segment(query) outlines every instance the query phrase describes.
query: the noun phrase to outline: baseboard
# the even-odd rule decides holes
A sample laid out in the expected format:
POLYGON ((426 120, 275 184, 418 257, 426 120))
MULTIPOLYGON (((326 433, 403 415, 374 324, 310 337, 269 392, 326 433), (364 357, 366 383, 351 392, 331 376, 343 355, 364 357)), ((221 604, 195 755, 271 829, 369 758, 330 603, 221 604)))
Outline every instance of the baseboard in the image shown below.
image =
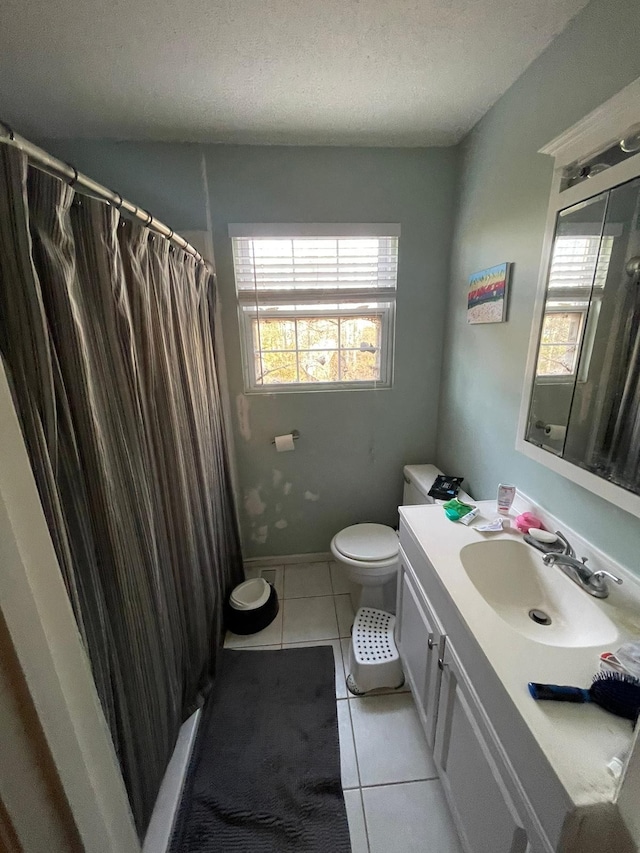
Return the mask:
POLYGON ((333 555, 329 552, 317 552, 315 553, 307 553, 303 554, 261 557, 248 558, 244 560, 244 565, 248 567, 258 565, 263 566, 301 563, 324 562, 333 560, 333 555))

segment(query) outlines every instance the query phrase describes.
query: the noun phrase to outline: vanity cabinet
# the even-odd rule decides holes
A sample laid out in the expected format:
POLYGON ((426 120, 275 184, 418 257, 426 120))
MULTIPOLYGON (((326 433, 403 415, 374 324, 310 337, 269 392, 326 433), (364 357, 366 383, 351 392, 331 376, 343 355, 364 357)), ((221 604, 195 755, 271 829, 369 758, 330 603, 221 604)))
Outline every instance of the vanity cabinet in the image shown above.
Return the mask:
POLYGON ((401 560, 398 581, 396 638, 402 659, 406 677, 410 684, 429 745, 434 745, 441 672, 438 663, 439 655, 443 653, 445 637, 419 586, 406 561, 401 560))
POLYGON ((466 853, 549 853, 553 848, 542 842, 532 825, 536 823, 527 812, 527 807, 513 795, 514 786, 504 759, 504 751, 449 637, 445 633, 446 625, 437 615, 416 572, 401 547, 398 586, 396 638, 406 676, 411 687, 427 740, 432 749, 442 784, 466 853))
MULTIPOLYGON (((487 540, 475 529, 451 523, 438 506, 401 506, 396 636, 403 664, 465 853, 638 853, 638 848, 621 815, 616 799, 620 785, 606 769, 612 755, 631 743, 630 723, 596 708, 533 702, 526 687, 529 679, 557 683, 589 683, 601 646, 567 646, 528 623, 515 628, 479 587, 477 580, 494 578, 496 595, 504 591, 506 603, 521 600, 511 594, 519 591, 516 568, 529 578, 532 568, 527 554, 513 556, 513 536, 506 531, 487 540), (491 573, 502 566, 506 572, 491 573)), ((609 601, 608 611, 640 633, 640 599, 632 589, 628 603, 609 601)), ((573 592, 573 584, 559 573, 548 578, 551 599, 573 592)), ((583 606, 572 630, 583 630, 587 609, 583 606)), ((495 512, 494 502, 479 502, 481 511, 495 512)), ((532 606, 524 595, 522 608, 532 606)))
POLYGON ((492 755, 487 736, 483 733, 480 710, 470 682, 449 644, 441 660, 442 674, 438 706, 434 759, 458 828, 467 850, 478 853, 527 853, 532 850, 521 820, 502 779, 502 774, 492 755))

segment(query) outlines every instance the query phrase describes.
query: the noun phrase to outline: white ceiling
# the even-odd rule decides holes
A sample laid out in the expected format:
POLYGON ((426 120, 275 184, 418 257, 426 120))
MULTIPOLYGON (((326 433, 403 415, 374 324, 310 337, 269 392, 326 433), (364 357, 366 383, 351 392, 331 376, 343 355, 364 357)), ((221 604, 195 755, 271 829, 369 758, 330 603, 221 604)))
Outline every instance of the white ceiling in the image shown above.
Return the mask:
POLYGON ((588 0, 176 0, 2 0, 0 35, 0 115, 24 135, 285 144, 444 145, 456 143, 566 25, 588 0))

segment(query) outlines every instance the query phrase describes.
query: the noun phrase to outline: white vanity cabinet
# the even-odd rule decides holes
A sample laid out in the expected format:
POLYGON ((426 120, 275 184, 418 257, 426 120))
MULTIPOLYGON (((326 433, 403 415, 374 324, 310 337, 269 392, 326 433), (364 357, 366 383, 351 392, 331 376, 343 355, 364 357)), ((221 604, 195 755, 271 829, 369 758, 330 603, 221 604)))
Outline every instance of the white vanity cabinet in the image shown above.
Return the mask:
POLYGON ((418 582, 406 559, 401 557, 398 579, 396 640, 403 661, 404 671, 412 690, 429 745, 433 748, 441 672, 438 663, 439 655, 443 654, 445 637, 421 590, 418 582))
MULTIPOLYGON (((476 585, 465 560, 484 547, 485 563, 472 563, 472 571, 485 571, 484 565, 494 566, 501 550, 481 544, 503 542, 513 569, 513 534, 507 530, 488 539, 475 529, 452 524, 438 506, 409 506, 400 508, 400 550, 396 634, 402 661, 439 774, 466 853, 639 853, 616 804, 618 785, 606 768, 611 756, 630 744, 632 731, 628 721, 609 715, 596 707, 533 702, 526 687, 529 680, 557 683, 589 683, 601 647, 563 644, 534 634, 528 624, 514 629, 476 585)), ((614 590, 605 612, 613 614, 640 636, 640 601, 630 589, 628 602, 616 600, 614 590)), ((570 581, 560 573, 548 578, 552 596, 574 592, 570 581)), ((494 502, 480 502, 480 510, 495 512, 494 502)), ((527 573, 533 570, 525 559, 518 570, 527 573)), ((584 628, 585 610, 574 623, 584 628)), ((625 637, 613 623, 613 637, 625 637)))
POLYGON ((441 621, 406 553, 401 547, 398 589, 396 637, 406 676, 410 684, 428 742, 433 749, 435 762, 466 853, 549 853, 553 848, 541 840, 534 828, 536 821, 514 794, 514 783, 503 759, 504 752, 450 638, 446 636, 446 621, 441 621))
POLYGON ((489 737, 484 733, 479 706, 473 689, 450 644, 441 659, 442 673, 438 707, 434 759, 465 848, 474 853, 528 853, 532 850, 522 821, 503 782, 503 775, 489 749, 489 737))

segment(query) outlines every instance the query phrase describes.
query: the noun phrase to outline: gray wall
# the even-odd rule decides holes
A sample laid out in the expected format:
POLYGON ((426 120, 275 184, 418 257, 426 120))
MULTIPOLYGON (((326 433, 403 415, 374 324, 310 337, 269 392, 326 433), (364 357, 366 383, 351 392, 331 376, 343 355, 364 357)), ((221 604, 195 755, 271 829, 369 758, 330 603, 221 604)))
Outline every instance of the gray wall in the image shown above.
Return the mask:
POLYGON ((235 434, 236 455, 243 496, 263 511, 257 515, 242 509, 246 555, 279 555, 328 550, 331 536, 347 524, 368 520, 395 525, 402 492, 402 464, 430 461, 434 457, 444 315, 452 222, 456 153, 453 149, 388 149, 213 146, 207 149, 207 166, 213 222, 215 254, 218 267, 235 434), (228 222, 399 222, 403 231, 400 238, 394 387, 389 390, 243 395, 243 387, 228 222), (271 442, 272 437, 296 428, 302 433, 293 453, 277 454, 271 442), (263 543, 254 541, 265 526, 268 539, 263 543), (246 425, 241 428, 238 411, 246 413, 246 425), (287 525, 283 530, 274 526, 282 519, 287 525), (291 483, 290 493, 284 494, 284 484, 291 483), (304 499, 307 492, 318 500, 304 499))
POLYGON ((463 162, 453 254, 439 423, 437 460, 441 467, 465 474, 470 492, 477 498, 492 498, 500 481, 512 482, 621 562, 639 571, 640 521, 515 451, 516 429, 552 173, 552 159, 536 153, 539 148, 640 75, 640 4, 635 0, 593 0, 485 116, 463 144, 463 162), (469 327, 466 322, 466 288, 470 273, 503 261, 515 261, 507 324, 469 327))
POLYGON ((434 460, 443 332, 458 154, 453 148, 414 149, 210 146, 46 140, 41 145, 150 210, 176 230, 203 230, 207 225, 202 159, 205 154, 231 399, 245 556, 293 554, 328 550, 332 535, 347 524, 368 520, 395 525, 402 492, 402 465, 434 460), (394 388, 388 390, 317 392, 244 396, 231 253, 227 230, 228 222, 399 222, 403 231, 400 240, 394 388), (294 453, 277 454, 270 439, 296 428, 302 433, 294 453), (251 507, 265 507, 257 516, 245 510, 245 498, 251 507), (266 526, 266 542, 257 542, 260 530, 266 526))
POLYGON ((33 141, 54 155, 70 163, 83 172, 124 196, 137 205, 151 212, 175 230, 207 230, 206 206, 207 202, 203 179, 201 146, 192 144, 115 142, 88 140, 41 139, 33 141))

